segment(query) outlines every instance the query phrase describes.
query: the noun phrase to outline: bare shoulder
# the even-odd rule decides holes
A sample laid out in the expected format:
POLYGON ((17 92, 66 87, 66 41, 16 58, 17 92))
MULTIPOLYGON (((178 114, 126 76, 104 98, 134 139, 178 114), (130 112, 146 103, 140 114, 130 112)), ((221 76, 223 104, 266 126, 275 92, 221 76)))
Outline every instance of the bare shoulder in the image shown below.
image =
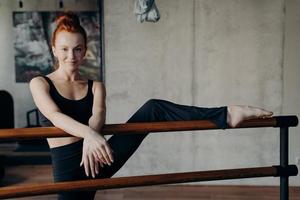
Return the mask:
POLYGON ((45 78, 41 77, 42 76, 39 76, 32 78, 30 82, 30 84, 46 83, 44 82, 46 82, 45 78))
POLYGON ((104 87, 104 86, 103 82, 99 81, 93 81, 93 85, 97 86, 98 87, 104 87))
POLYGON ((31 90, 40 89, 44 88, 45 89, 49 88, 49 86, 47 82, 43 77, 39 76, 36 77, 32 79, 31 80, 29 84, 31 90))
POLYGON ((99 81, 93 81, 93 93, 95 93, 95 91, 105 91, 105 84, 104 86, 103 82, 99 81))

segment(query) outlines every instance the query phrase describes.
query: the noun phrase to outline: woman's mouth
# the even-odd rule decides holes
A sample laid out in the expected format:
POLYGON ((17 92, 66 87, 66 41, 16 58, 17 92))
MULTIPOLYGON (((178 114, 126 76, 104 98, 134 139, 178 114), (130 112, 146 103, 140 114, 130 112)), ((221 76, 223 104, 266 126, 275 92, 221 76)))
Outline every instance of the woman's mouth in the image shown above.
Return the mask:
POLYGON ((68 61, 65 63, 72 64, 76 64, 78 62, 74 61, 68 61))

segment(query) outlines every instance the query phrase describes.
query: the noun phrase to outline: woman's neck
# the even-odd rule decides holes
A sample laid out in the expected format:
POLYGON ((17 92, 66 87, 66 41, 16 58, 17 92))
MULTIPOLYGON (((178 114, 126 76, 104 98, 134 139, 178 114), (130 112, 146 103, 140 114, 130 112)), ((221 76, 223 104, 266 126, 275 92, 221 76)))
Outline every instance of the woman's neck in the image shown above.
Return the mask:
POLYGON ((56 76, 60 79, 67 81, 71 81, 72 83, 72 81, 81 80, 81 77, 79 73, 79 70, 66 70, 62 68, 58 68, 55 72, 56 76))

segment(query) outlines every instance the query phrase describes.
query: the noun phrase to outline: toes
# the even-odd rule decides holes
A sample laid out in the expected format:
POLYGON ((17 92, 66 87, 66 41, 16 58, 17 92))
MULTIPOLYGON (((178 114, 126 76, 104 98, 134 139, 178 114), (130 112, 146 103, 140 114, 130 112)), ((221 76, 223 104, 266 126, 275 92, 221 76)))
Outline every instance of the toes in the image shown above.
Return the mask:
POLYGON ((273 112, 268 111, 261 108, 254 107, 250 106, 230 106, 229 109, 229 120, 227 123, 232 127, 237 127, 242 121, 255 118, 267 118, 272 116, 273 114, 273 112))
POLYGON ((274 113, 263 109, 259 109, 260 111, 258 113, 257 117, 262 117, 264 118, 271 117, 273 114, 274 113))

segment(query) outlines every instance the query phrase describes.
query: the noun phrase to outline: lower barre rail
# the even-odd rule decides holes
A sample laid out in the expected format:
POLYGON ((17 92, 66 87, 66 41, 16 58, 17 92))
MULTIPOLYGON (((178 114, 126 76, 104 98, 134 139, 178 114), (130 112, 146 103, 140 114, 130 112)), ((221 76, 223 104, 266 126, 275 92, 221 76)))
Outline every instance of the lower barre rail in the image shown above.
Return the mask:
POLYGON ((97 190, 132 187, 179 183, 209 181, 217 180, 234 179, 248 178, 278 176, 296 176, 298 172, 296 165, 290 165, 284 168, 278 166, 262 167, 252 168, 230 169, 220 170, 202 171, 179 173, 175 173, 155 175, 150 175, 126 177, 99 179, 86 180, 62 182, 55 183, 31 184, 14 186, 2 187, 0 190, 0 198, 10 198, 31 196, 51 194, 67 191, 93 190, 97 190))

